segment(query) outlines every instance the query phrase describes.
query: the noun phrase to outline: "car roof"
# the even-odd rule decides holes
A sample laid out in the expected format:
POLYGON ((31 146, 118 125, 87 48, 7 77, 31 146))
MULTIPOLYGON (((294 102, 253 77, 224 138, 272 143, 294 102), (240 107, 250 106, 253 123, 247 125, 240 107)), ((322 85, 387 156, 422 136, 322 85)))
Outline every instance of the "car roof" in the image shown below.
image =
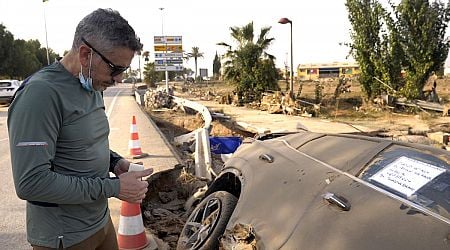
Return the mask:
POLYGON ((357 135, 341 134, 326 134, 320 133, 306 132, 286 136, 279 138, 284 140, 291 146, 299 151, 303 152, 331 165, 339 169, 355 176, 362 172, 362 168, 381 152, 394 145, 399 145, 420 152, 425 151, 448 163, 450 162, 450 153, 444 150, 420 144, 406 143, 380 138, 357 135))

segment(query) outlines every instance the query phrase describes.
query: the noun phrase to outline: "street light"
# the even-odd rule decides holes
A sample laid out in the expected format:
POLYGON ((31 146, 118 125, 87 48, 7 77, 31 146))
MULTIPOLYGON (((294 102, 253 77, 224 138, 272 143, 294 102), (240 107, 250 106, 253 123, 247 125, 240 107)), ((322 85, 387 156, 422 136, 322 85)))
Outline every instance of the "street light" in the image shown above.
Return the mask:
MULTIPOLYGON (((164 23, 163 12, 164 8, 162 7, 160 7, 159 10, 161 10, 161 28, 162 36, 164 40, 165 44, 165 54, 164 56, 166 56, 167 52, 167 42, 165 41, 164 34, 164 23)), ((167 63, 167 59, 168 58, 164 57, 165 63, 165 69, 166 67, 165 74, 166 92, 167 93, 169 93, 168 80, 169 77, 168 76, 167 63)))
POLYGON ((46 44, 46 48, 47 60, 49 66, 50 64, 49 51, 48 46, 47 29, 46 21, 45 4, 48 0, 43 0, 44 19, 45 33, 46 44))
POLYGON ((293 65, 293 47, 292 30, 292 21, 287 18, 282 18, 277 22, 281 24, 285 24, 289 23, 290 25, 291 44, 291 67, 290 78, 290 82, 289 93, 292 98, 294 96, 293 91, 293 80, 294 76, 293 71, 294 70, 293 65))

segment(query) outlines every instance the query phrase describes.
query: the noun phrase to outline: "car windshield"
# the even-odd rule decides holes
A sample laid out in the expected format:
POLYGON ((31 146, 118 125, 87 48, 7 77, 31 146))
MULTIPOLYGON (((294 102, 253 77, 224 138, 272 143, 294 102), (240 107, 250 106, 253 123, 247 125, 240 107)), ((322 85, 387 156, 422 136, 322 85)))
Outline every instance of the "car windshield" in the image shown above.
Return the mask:
POLYGON ((449 201, 450 193, 450 168, 449 163, 432 155, 423 153, 416 150, 399 146, 393 146, 371 162, 368 169, 362 175, 362 179, 389 192, 408 200, 427 209, 428 210, 450 219, 450 205, 449 201))

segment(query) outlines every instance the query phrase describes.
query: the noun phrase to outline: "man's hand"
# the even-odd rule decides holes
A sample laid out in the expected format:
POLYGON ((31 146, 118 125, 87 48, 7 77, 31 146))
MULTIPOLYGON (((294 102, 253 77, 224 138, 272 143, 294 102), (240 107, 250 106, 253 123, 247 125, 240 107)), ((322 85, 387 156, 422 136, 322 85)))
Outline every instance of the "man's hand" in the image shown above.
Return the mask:
POLYGON ((119 176, 124 173, 128 172, 129 167, 130 163, 130 162, 124 159, 120 159, 116 165, 114 169, 114 174, 117 176, 119 176))
MULTIPOLYGON (((153 169, 149 168, 142 171, 138 171, 132 172, 121 173, 119 177, 120 181, 120 190, 118 198, 121 200, 126 201, 132 203, 142 203, 142 201, 146 195, 148 184, 147 180, 142 181, 141 178, 148 176, 153 173, 153 169)), ((129 167, 129 161, 128 164, 129 167)))

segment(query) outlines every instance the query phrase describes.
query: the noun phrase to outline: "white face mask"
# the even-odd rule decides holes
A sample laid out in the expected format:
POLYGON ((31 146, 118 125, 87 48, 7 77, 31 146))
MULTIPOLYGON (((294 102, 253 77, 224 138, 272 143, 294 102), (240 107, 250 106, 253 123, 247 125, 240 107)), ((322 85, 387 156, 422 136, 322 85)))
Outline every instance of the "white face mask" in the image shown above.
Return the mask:
POLYGON ((80 67, 79 80, 82 86, 86 91, 91 92, 95 91, 95 89, 93 87, 92 82, 93 80, 91 76, 92 55, 92 48, 91 51, 90 60, 89 64, 88 73, 88 77, 86 78, 84 77, 82 69, 83 68, 82 65, 80 67))

